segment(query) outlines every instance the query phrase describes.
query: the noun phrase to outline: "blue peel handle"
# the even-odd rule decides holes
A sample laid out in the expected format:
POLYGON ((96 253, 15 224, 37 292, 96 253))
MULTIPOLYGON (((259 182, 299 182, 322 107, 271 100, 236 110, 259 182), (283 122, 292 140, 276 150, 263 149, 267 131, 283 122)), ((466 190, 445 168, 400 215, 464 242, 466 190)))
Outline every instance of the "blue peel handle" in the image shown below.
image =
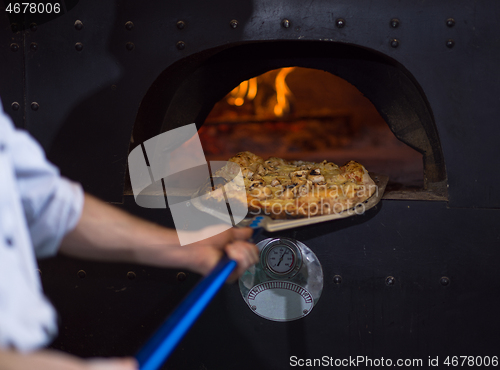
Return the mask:
POLYGON ((139 364, 139 370, 155 370, 159 369, 173 351, 177 345, 225 282, 236 266, 236 262, 224 256, 210 273, 198 283, 188 295, 135 356, 139 364))

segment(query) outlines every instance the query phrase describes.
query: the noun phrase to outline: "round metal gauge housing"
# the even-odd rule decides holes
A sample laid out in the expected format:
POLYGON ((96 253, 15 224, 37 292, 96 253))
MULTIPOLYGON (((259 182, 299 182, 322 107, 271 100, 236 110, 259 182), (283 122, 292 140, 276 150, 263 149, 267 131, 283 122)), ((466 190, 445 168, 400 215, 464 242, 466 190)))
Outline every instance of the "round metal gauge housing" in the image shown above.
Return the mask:
POLYGON ((283 322, 301 319, 310 313, 319 300, 323 287, 323 274, 321 264, 314 252, 303 243, 297 240, 283 237, 284 238, 270 238, 263 240, 256 244, 260 252, 260 261, 244 272, 239 280, 240 293, 250 309, 257 315, 268 320, 279 322, 283 322))
POLYGON ((269 242, 263 249, 261 253, 261 261, 264 271, 270 276, 276 278, 290 278, 297 274, 302 264, 302 254, 299 247, 292 240, 281 238, 279 239, 275 239, 269 242))

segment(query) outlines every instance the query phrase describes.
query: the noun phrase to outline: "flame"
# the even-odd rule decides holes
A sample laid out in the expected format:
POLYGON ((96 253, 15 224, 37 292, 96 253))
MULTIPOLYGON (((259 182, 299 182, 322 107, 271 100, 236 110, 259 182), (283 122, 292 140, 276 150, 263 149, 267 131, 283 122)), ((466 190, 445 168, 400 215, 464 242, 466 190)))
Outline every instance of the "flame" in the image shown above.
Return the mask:
POLYGON ((249 100, 253 100, 255 97, 257 93, 257 79, 256 77, 249 80, 249 87, 247 93, 247 97, 249 100))
POLYGON ((282 68, 278 74, 275 80, 275 84, 277 104, 275 105, 274 110, 275 115, 280 117, 289 112, 290 106, 288 97, 293 96, 285 81, 286 76, 296 68, 294 67, 289 67, 287 68, 282 68))
MULTIPOLYGON (((274 81, 274 84, 276 92, 276 103, 274 106, 273 111, 276 116, 280 117, 290 112, 290 99, 293 95, 285 80, 288 74, 292 72, 297 67, 288 67, 280 69, 274 81)), ((253 78, 242 82, 228 94, 227 101, 229 104, 237 106, 242 106, 246 100, 251 101, 256 97, 258 90, 257 76, 253 78)))
POLYGON ((257 93, 257 82, 256 78, 252 78, 252 79, 241 82, 240 85, 235 88, 231 91, 227 100, 229 104, 239 106, 243 106, 246 97, 249 100, 253 100, 257 93))

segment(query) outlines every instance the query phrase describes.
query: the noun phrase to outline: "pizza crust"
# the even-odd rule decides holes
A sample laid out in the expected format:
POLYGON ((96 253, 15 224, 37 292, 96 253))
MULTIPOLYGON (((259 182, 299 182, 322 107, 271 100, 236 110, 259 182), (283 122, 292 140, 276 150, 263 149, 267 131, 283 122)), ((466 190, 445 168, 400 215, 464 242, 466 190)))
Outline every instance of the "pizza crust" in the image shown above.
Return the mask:
POLYGON ((228 164, 212 176, 221 184, 225 183, 226 195, 222 197, 221 185, 212 187, 211 191, 206 193, 206 199, 224 203, 229 198, 247 204, 250 216, 265 214, 274 219, 304 218, 343 212, 370 198, 378 188, 366 170, 359 162, 351 161, 340 167, 332 162, 324 161, 320 163, 301 161, 288 161, 281 158, 273 157, 266 160, 248 151, 239 153, 228 160, 228 164), (233 184, 231 180, 240 169, 244 180, 238 184, 233 184), (244 186, 246 194, 245 200, 241 191, 230 191, 240 189, 244 186))

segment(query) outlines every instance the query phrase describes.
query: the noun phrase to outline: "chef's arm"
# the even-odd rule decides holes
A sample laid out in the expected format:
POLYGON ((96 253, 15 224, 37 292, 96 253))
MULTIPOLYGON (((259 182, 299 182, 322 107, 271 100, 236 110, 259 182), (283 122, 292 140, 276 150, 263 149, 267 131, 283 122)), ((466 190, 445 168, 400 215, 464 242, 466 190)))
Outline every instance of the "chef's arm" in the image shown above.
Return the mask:
POLYGON ((258 251, 256 246, 246 241, 251 235, 251 229, 238 229, 234 228, 221 232, 220 227, 215 226, 198 231, 193 240, 202 240, 187 245, 181 246, 175 231, 133 216, 86 193, 82 215, 75 229, 66 235, 61 244, 60 253, 76 257, 106 261, 129 262, 172 268, 186 268, 202 274, 207 274, 220 259, 224 252, 238 263, 237 271, 233 274, 232 279, 238 276, 258 260, 258 251))
POLYGON ((13 350, 4 350, 0 349, 0 370, 24 370, 28 369, 45 370, 138 370, 137 362, 133 358, 113 359, 94 359, 84 360, 58 351, 50 350, 43 350, 25 353, 21 353, 13 350))

